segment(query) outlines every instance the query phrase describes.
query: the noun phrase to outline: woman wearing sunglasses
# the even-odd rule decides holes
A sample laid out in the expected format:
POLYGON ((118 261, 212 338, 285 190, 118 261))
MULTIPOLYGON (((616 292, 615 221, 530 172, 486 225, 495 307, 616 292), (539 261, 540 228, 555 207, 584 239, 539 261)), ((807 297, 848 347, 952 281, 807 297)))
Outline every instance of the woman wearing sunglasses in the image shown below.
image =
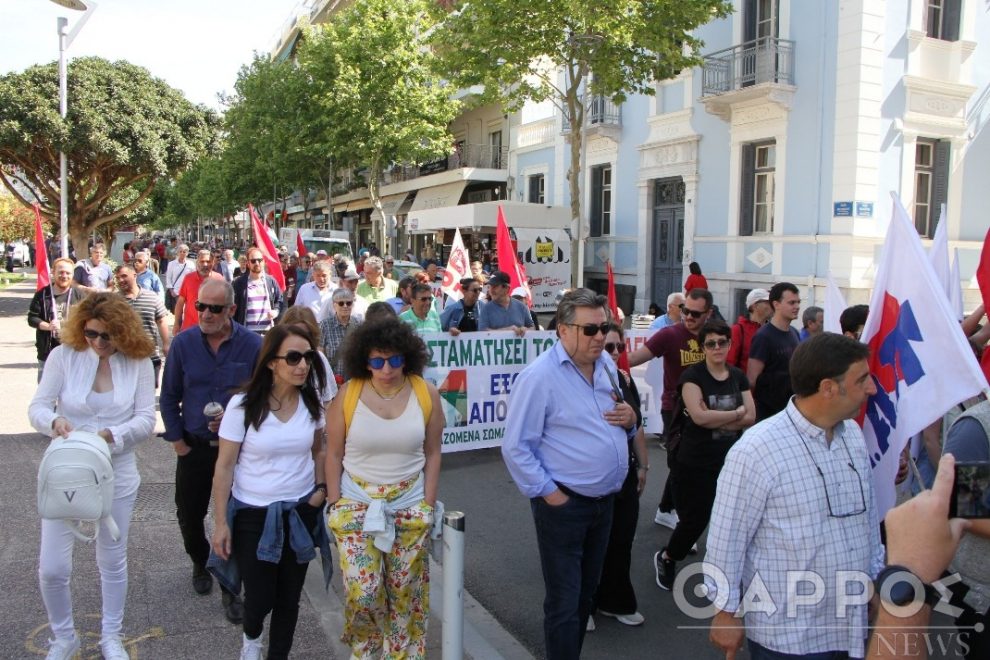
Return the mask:
MULTIPOLYGON (((629 470, 621 489, 614 498, 613 519, 603 568, 595 601, 600 614, 611 617, 628 626, 639 626, 645 621, 643 615, 637 611, 637 602, 630 576, 631 552, 639 515, 639 499, 644 487, 649 466, 645 435, 642 425, 641 402, 637 387, 628 372, 617 368, 619 373, 618 384, 623 400, 630 404, 636 413, 636 421, 639 429, 635 437, 629 440, 629 470)), ((612 324, 605 338, 604 351, 617 363, 626 347, 623 328, 616 324, 612 324)), ((589 617, 588 629, 594 629, 594 621, 589 617)))
MULTIPOLYGON (((743 431, 754 423, 755 407, 748 380, 742 371, 726 363, 731 341, 731 329, 722 320, 709 320, 700 331, 698 337, 706 359, 686 369, 679 382, 679 395, 684 416, 681 439, 670 466, 674 476, 674 499, 679 521, 666 547, 654 554, 657 585, 670 591, 674 580, 677 561, 682 561, 708 525, 715 497, 717 480, 727 453, 743 431)), ((681 406, 674 406, 676 415, 681 406)))
POLYGON ((231 397, 219 429, 220 444, 213 482, 214 530, 212 542, 213 554, 208 565, 233 593, 237 593, 237 573, 244 585, 244 606, 242 659, 260 660, 261 656, 264 618, 271 612, 268 659, 287 658, 293 642, 300 596, 309 562, 315 555, 314 546, 324 548, 327 540, 320 513, 326 497, 323 438, 324 414, 320 394, 326 386, 326 376, 311 333, 292 324, 279 324, 266 334, 253 375, 241 392, 231 397))
POLYGON ((346 339, 342 350, 347 373, 351 376, 328 409, 327 438, 328 526, 336 538, 346 595, 343 641, 351 646, 353 658, 425 658, 426 630, 429 616, 428 587, 428 536, 433 526, 441 457, 441 434, 445 422, 437 389, 420 377, 429 359, 425 345, 408 324, 395 318, 363 324, 346 339))
MULTIPOLYGON (((96 560, 100 572, 103 602, 101 644, 103 658, 118 660, 129 658, 120 640, 128 580, 126 550, 129 525, 140 481, 134 450, 136 444, 151 436, 155 422, 155 389, 151 355, 155 348, 135 311, 119 296, 108 293, 95 293, 76 304, 60 330, 61 345, 50 352, 38 389, 28 409, 33 428, 57 441, 74 430, 96 433, 109 444, 114 468, 114 497, 111 514, 120 531, 119 540, 113 541, 104 525, 96 539, 96 560)), ((74 629, 70 590, 74 536, 63 520, 42 520, 39 571, 42 595, 53 635, 48 658, 61 660, 73 657, 80 650, 80 640, 74 629)))

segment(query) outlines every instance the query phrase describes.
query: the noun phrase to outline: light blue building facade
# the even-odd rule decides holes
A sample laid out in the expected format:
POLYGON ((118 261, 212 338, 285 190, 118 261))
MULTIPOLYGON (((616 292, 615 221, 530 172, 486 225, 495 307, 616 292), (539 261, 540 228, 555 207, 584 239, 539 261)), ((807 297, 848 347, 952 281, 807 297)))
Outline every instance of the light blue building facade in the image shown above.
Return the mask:
MULTIPOLYGON (((990 219, 990 189, 985 180, 990 167, 990 56, 990 14, 981 0, 736 0, 734 15, 699 28, 706 63, 656 86, 656 96, 632 96, 618 108, 600 98, 591 102, 585 146, 582 191, 585 215, 584 278, 592 286, 602 286, 607 258, 615 269, 622 299, 638 313, 682 286, 689 262, 698 261, 726 318, 735 318, 749 289, 787 280, 800 286, 805 304, 822 304, 826 279, 830 273, 851 303, 868 302, 880 249, 892 211, 891 191, 897 193, 926 243, 933 237, 944 203, 950 250, 958 255, 967 310, 980 302, 973 275, 990 219)), ((570 205, 566 177, 570 152, 560 115, 547 105, 534 105, 509 118, 509 199, 561 206, 570 205)))

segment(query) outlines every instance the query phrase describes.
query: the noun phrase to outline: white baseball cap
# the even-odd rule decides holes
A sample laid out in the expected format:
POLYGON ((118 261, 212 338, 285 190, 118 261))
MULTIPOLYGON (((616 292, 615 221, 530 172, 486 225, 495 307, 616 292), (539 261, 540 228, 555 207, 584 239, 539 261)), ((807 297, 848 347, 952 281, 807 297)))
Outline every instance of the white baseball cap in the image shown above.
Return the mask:
POLYGON ((758 288, 750 291, 746 298, 746 306, 748 310, 751 307, 756 303, 762 301, 769 301, 769 293, 766 289, 758 288))

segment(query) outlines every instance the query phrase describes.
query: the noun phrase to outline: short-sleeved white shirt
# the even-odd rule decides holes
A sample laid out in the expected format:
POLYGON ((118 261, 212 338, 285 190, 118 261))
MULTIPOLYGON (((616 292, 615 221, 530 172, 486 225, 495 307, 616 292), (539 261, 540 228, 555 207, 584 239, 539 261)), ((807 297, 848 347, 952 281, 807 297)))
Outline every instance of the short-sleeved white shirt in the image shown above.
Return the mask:
POLYGON ((301 398, 293 416, 286 422, 282 422, 271 412, 258 430, 252 425, 245 430, 244 423, 243 394, 236 394, 230 399, 219 429, 220 438, 241 444, 241 449, 234 471, 232 493, 235 498, 251 506, 265 507, 274 502, 297 500, 312 492, 315 484, 315 468, 312 453, 315 432, 324 426, 322 411, 318 421, 313 420, 301 398))

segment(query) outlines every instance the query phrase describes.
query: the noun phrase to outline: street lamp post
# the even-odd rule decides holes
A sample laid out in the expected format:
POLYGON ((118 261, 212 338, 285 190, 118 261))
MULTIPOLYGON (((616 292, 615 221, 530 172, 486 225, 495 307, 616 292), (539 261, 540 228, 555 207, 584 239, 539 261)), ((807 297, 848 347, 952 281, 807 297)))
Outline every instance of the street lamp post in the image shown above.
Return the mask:
MULTIPOLYGON (((57 32, 59 36, 59 102, 60 114, 63 120, 67 117, 68 106, 67 91, 67 66, 65 53, 98 4, 90 0, 88 4, 80 0, 50 0, 54 3, 66 8, 85 12, 72 30, 67 32, 68 24, 68 19, 61 17, 57 17, 57 32)), ((60 151, 60 244, 62 257, 69 257, 68 240, 68 162, 66 152, 60 151)))

